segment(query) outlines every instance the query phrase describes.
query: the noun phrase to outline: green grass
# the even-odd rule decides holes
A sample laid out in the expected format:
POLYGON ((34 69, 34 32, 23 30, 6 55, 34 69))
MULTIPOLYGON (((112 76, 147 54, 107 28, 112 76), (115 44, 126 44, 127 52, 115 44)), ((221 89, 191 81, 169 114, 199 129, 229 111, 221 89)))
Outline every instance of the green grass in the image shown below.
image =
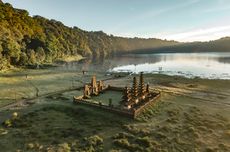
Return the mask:
POLYGON ((18 149, 24 151, 28 151, 32 150, 37 151, 39 147, 43 150, 49 148, 54 150, 63 149, 69 149, 73 151, 77 149, 83 150, 110 151, 108 150, 139 151, 196 151, 206 151, 210 150, 217 151, 227 151, 230 147, 229 142, 230 138, 229 133, 230 127, 230 123, 229 119, 218 112, 212 112, 204 111, 202 107, 192 106, 184 106, 180 100, 189 100, 189 98, 175 97, 165 94, 162 98, 158 105, 150 108, 136 121, 91 107, 78 105, 68 102, 63 102, 64 100, 45 99, 48 100, 41 104, 36 104, 24 109, 18 110, 19 118, 12 121, 13 127, 0 129, 2 132, 7 131, 8 134, 0 135, 0 145, 4 151, 14 151, 18 149), (170 102, 166 99, 171 98, 170 102))
MULTIPOLYGON (((37 93, 37 89, 39 90, 38 95, 41 95, 46 94, 50 92, 55 92, 57 91, 69 89, 75 87, 83 86, 83 84, 90 81, 91 77, 94 73, 92 70, 92 72, 88 72, 87 74, 83 76, 81 72, 79 67, 79 69, 75 70, 65 70, 67 71, 61 69, 57 70, 50 69, 32 70, 18 71, 14 72, 14 71, 6 73, 0 73, 0 105, 6 104, 12 102, 16 100, 20 100, 26 98, 30 98, 35 97, 37 93)), ((102 74, 98 73, 97 76, 98 79, 106 78, 107 77, 102 74)))
POLYGON ((112 104, 115 106, 119 106, 120 104, 121 99, 122 101, 122 92, 118 91, 111 91, 109 90, 103 93, 98 96, 94 96, 89 100, 93 100, 97 102, 100 102, 106 105, 109 105, 109 101, 111 98, 112 104))
MULTIPOLYGON (((4 139, 0 141, 0 143, 2 150, 6 151, 10 150, 14 151, 20 149, 24 151, 27 150, 29 143, 38 144, 44 147, 52 147, 53 145, 58 146, 59 144, 63 144, 63 141, 71 145, 72 141, 76 140, 81 143, 78 147, 85 148, 90 148, 91 144, 95 148, 99 148, 103 145, 103 138, 99 137, 102 132, 111 130, 111 128, 120 128, 123 123, 127 123, 131 120, 125 118, 121 119, 113 114, 96 111, 93 109, 85 107, 77 106, 73 104, 65 104, 58 102, 55 104, 42 104, 38 106, 33 110, 23 115, 20 114, 28 110, 19 111, 19 118, 15 120, 10 119, 13 125, 12 128, 5 128, 9 133, 0 137, 4 139), (3 144, 8 141, 11 141, 10 144, 3 144), (85 146, 87 140, 89 145, 85 146), (100 147, 96 147, 99 145, 100 147)), ((71 146, 72 148, 75 146, 71 146)))

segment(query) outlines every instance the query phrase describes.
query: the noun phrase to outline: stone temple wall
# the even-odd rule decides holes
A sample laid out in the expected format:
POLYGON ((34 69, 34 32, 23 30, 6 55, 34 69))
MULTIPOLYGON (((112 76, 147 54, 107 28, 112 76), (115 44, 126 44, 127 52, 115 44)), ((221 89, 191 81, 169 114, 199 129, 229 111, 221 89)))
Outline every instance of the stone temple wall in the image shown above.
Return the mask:
MULTIPOLYGON (((155 97, 149 100, 149 101, 144 103, 138 107, 138 108, 134 110, 135 109, 130 109, 128 110, 116 107, 108 106, 110 105, 105 105, 98 103, 91 102, 83 99, 83 96, 75 97, 73 98, 73 102, 77 104, 81 104, 91 106, 97 108, 103 109, 103 110, 111 112, 125 116, 135 119, 138 115, 142 113, 145 109, 154 104, 161 95, 160 92, 155 95, 157 96, 153 96, 155 97)), ((118 87, 108 86, 107 88, 103 90, 105 92, 107 90, 119 91, 123 91, 123 88, 118 87)))

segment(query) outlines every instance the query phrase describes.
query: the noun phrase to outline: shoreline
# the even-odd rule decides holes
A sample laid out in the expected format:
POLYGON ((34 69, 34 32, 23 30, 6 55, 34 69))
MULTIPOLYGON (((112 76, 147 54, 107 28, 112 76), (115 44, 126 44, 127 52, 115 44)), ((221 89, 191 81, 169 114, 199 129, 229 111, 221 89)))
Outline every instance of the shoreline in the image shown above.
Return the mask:
MULTIPOLYGON (((9 108, 14 107, 21 103, 26 104, 27 102, 46 97, 50 95, 57 95, 73 91, 78 90, 83 87, 84 82, 90 81, 91 75, 97 74, 100 80, 104 81, 105 83, 121 87, 127 86, 132 77, 138 75, 124 72, 117 73, 113 73, 101 72, 97 73, 93 72, 85 75, 86 79, 84 81, 81 71, 65 71, 64 73, 61 71, 52 71, 52 67, 51 69, 46 69, 32 70, 28 76, 28 78, 25 78, 25 72, 27 73, 29 71, 20 70, 20 72, 16 71, 11 72, 6 74, 0 74, 0 90, 2 90, 0 94, 0 110, 9 108), (53 80, 53 76, 58 77, 62 76, 64 80, 60 83, 56 83, 56 80, 53 80), (4 86, 8 83, 14 83, 15 80, 17 83, 13 85, 9 85, 7 91, 4 86), (17 99, 14 98, 14 93, 12 94, 13 90, 18 92, 17 99), (28 86, 32 95, 28 96, 27 95, 28 86), (37 88, 39 92, 39 96, 35 96, 37 88), (43 79, 43 74, 49 78, 47 79, 43 79), (1 100, 5 102, 5 104, 1 105, 1 100), (73 79, 73 77, 76 73, 78 76, 73 79), (19 87, 16 91, 15 88, 18 84, 19 87), (65 83, 69 81, 73 83, 65 83), (51 90, 48 88, 56 88, 51 90), (66 77, 61 75, 68 75, 66 77), (62 87, 58 86, 62 84, 62 87), (23 96, 19 96, 20 93, 23 96)), ((186 92, 195 92, 205 94, 215 94, 218 96, 229 96, 230 92, 230 80, 220 79, 211 79, 195 77, 196 78, 187 78, 183 76, 174 76, 163 74, 156 74, 146 73, 144 75, 146 80, 145 81, 151 85, 151 88, 154 87, 164 92, 171 93, 175 93, 182 96, 186 92), (224 90, 221 92, 217 93, 216 90, 224 90), (229 93, 223 93, 227 91, 229 93)), ((203 96, 201 97, 191 96, 192 98, 206 100, 203 96)), ((212 102, 214 100, 209 100, 212 102)))

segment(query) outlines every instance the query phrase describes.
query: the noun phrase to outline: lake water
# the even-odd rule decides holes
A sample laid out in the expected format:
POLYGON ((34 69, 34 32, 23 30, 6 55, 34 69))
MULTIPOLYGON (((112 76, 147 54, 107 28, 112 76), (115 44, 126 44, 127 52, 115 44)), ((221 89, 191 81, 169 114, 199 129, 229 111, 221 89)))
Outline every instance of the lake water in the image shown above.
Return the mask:
POLYGON ((148 73, 160 73, 168 75, 178 75, 188 77, 190 78, 197 77, 213 79, 230 79, 230 53, 161 53, 157 54, 133 54, 117 57, 109 61, 111 66, 112 65, 109 69, 110 72, 126 72, 137 73, 141 72, 148 73))

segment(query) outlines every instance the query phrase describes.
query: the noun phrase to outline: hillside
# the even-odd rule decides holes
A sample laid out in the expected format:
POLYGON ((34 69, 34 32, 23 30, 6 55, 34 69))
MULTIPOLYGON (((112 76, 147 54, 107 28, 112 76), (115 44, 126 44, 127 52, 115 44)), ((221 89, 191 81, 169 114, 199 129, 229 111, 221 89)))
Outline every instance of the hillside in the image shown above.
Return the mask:
POLYGON ((230 52, 230 37, 225 37, 217 40, 206 42, 199 42, 185 43, 181 43, 177 45, 161 47, 162 48, 150 49, 142 49, 133 51, 133 53, 148 53, 165 52, 170 53, 181 52, 185 53, 190 52, 230 52))
POLYGON ((35 65, 36 64, 51 63, 56 60, 65 58, 71 56, 77 56, 100 58, 105 58, 114 55, 118 52, 126 52, 131 50, 157 48, 165 46, 170 46, 179 43, 174 41, 168 41, 157 39, 124 38, 105 34, 101 31, 97 32, 90 32, 82 30, 76 27, 71 28, 58 21, 50 20, 40 16, 30 17, 28 11, 14 8, 8 3, 4 3, 0 1, 0 28, 1 26, 0 35, 0 70, 8 67, 15 66, 35 65))

